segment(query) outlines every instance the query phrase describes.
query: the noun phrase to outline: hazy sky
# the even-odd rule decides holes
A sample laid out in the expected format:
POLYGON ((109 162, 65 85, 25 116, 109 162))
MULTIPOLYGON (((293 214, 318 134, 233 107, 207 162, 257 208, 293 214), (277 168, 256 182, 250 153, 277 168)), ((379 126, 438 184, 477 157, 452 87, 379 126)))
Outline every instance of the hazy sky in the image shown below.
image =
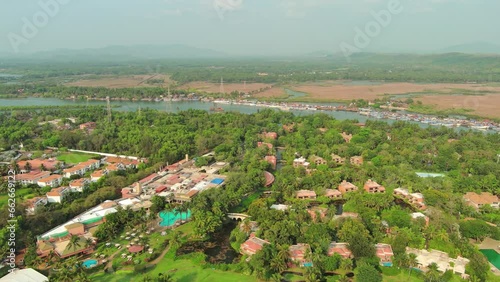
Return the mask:
POLYGON ((334 52, 340 50, 339 45, 343 42, 367 51, 375 50, 400 51, 436 50, 454 45, 475 42, 487 42, 500 45, 499 18, 500 1, 496 0, 133 0, 1 0, 0 19, 0 52, 12 52, 16 49, 25 52, 62 48, 78 49, 102 47, 112 45, 127 45, 150 44, 156 45, 181 44, 223 51, 230 54, 282 54, 305 53, 321 50, 334 52), (391 21, 378 32, 375 26, 368 45, 355 45, 356 28, 365 29, 366 25, 374 20, 373 12, 386 11, 390 1, 398 2, 402 8, 401 13, 391 15, 391 21), (40 3, 57 3, 56 7, 46 13, 40 3), (35 32, 25 27, 32 25, 36 28, 35 32))

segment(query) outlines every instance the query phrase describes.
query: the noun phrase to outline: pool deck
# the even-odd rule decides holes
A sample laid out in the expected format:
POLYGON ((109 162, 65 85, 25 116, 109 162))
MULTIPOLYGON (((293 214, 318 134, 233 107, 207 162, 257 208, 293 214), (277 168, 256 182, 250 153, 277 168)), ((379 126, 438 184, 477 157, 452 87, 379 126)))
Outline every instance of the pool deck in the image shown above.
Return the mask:
POLYGON ((498 252, 499 252, 500 242, 500 241, 487 237, 486 239, 478 245, 479 250, 480 249, 492 249, 498 252))
MULTIPOLYGON (((478 248, 481 249, 490 249, 495 250, 498 254, 499 252, 500 248, 500 241, 487 237, 484 241, 479 244, 478 243, 478 248)), ((500 276, 500 269, 496 268, 493 264, 490 263, 490 268, 494 275, 499 276, 500 276)))

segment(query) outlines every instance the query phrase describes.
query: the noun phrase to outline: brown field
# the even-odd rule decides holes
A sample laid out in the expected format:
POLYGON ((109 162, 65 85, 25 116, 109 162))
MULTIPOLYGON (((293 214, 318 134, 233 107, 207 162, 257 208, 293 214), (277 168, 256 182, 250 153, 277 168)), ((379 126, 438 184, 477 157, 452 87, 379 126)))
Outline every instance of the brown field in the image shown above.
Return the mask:
POLYGON ((287 93, 286 93, 284 88, 282 87, 273 87, 257 94, 253 95, 254 97, 263 98, 285 98, 287 97, 287 93))
MULTIPOLYGON (((246 85, 243 83, 224 83, 224 92, 229 93, 235 91, 247 93, 254 91, 259 91, 257 90, 263 89, 267 87, 272 87, 272 84, 258 83, 246 83, 246 85)), ((220 93, 220 83, 196 82, 192 82, 183 85, 177 88, 186 90, 193 89, 199 91, 203 91, 209 93, 220 93)))
POLYGON ((425 84, 403 83, 389 83, 378 85, 350 85, 330 83, 300 85, 290 88, 296 91, 308 93, 308 97, 315 100, 345 100, 360 99, 373 100, 387 94, 393 95, 402 94, 424 92, 445 93, 449 93, 453 91, 463 90, 471 92, 478 91, 489 91, 493 93, 500 93, 500 87, 496 87, 474 84, 425 84))
POLYGON ((97 87, 116 88, 144 87, 155 87, 162 86, 166 87, 170 81, 169 76, 160 74, 158 75, 134 75, 130 76, 110 77, 104 77, 97 79, 82 79, 77 81, 66 83, 67 86, 97 87), (145 82, 149 79, 163 79, 166 83, 158 84, 149 84, 145 82))
POLYGON ((486 117, 496 118, 500 118, 500 94, 490 94, 492 95, 476 96, 438 95, 430 95, 419 97, 414 100, 420 101, 424 104, 428 105, 432 105, 441 110, 450 109, 469 109, 474 111, 470 113, 473 114, 486 117))

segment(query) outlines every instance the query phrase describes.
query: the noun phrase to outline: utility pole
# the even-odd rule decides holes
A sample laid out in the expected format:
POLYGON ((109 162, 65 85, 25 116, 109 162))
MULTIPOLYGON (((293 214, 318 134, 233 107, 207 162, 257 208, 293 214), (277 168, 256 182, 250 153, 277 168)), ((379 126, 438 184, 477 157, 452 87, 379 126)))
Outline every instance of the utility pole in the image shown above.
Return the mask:
POLYGON ((220 93, 223 94, 225 93, 224 88, 224 84, 223 79, 221 76, 220 89, 220 93))
POLYGON ((107 104, 108 120, 109 123, 111 123, 112 118, 111 113, 110 98, 108 95, 106 98, 107 104))

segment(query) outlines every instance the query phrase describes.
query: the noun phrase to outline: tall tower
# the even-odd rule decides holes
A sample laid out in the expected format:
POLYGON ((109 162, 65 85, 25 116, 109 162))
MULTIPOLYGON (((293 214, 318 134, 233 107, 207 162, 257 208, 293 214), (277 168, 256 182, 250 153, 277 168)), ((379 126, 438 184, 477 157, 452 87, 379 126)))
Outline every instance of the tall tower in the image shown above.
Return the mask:
POLYGON ((225 93, 224 88, 224 84, 223 79, 221 76, 220 87, 220 93, 223 94, 225 93))
POLYGON ((110 97, 108 96, 106 97, 107 105, 108 121, 110 123, 111 123, 112 117, 111 110, 110 101, 110 97))

